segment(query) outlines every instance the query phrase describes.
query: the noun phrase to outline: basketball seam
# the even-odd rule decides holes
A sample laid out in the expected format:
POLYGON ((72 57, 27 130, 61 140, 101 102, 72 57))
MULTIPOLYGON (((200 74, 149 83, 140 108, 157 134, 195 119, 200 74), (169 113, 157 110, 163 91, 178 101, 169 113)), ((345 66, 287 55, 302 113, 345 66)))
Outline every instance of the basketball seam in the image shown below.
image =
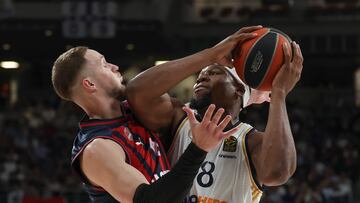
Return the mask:
MULTIPOLYGON (((245 84, 249 84, 246 80, 245 74, 246 64, 247 61, 250 54, 254 47, 257 43, 260 40, 270 32, 270 29, 269 29, 265 32, 267 33, 265 33, 254 42, 248 52, 247 55, 244 60, 244 66, 243 70, 244 80, 245 84)), ((260 86, 258 85, 256 88, 257 88, 260 86)))
MULTIPOLYGON (((270 62, 266 70, 266 72, 264 76, 259 84, 256 88, 257 88, 261 87, 268 75, 267 75, 269 71, 270 67, 269 69, 269 65, 271 67, 276 51, 276 49, 278 45, 279 38, 279 34, 274 32, 276 34, 276 38, 275 49, 273 52, 273 54, 271 58, 270 62)), ((271 86, 272 88, 272 83, 271 86)))
POLYGON ((284 36, 285 39, 288 40, 289 43, 293 42, 292 41, 292 39, 287 34, 280 30, 275 28, 270 28, 270 31, 272 31, 283 36, 284 36))

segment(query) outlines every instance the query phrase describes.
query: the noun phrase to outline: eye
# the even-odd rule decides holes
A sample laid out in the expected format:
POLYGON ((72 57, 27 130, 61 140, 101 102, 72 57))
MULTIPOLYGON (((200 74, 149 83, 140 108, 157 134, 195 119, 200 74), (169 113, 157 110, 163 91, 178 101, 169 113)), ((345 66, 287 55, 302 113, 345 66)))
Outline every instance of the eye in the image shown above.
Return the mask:
POLYGON ((222 73, 218 71, 211 71, 207 73, 209 74, 207 75, 218 75, 222 73))
POLYGON ((109 63, 104 59, 103 64, 105 68, 109 67, 109 63))
POLYGON ((195 82, 195 84, 198 84, 200 81, 200 77, 198 77, 195 82))

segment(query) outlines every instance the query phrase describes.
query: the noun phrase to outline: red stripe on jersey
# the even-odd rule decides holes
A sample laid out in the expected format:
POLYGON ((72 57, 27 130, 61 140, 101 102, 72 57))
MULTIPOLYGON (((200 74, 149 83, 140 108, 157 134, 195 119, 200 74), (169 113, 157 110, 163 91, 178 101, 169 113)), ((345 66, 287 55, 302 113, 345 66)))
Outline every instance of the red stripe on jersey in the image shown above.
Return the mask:
POLYGON ((94 126, 104 125, 108 125, 119 122, 123 122, 125 120, 123 119, 115 119, 117 120, 106 121, 102 121, 94 122, 84 123, 80 124, 80 128, 82 128, 94 126))
MULTIPOLYGON (((133 151, 134 148, 142 157, 146 154, 144 149, 137 147, 134 144, 134 142, 132 142, 125 138, 124 135, 120 133, 120 137, 121 136, 126 139, 127 142, 125 142, 120 138, 116 136, 113 135, 114 139, 115 139, 119 142, 123 143, 123 144, 128 152, 129 152, 129 159, 131 160, 131 164, 129 164, 141 172, 145 177, 148 181, 151 181, 152 177, 145 168, 144 165, 138 157, 133 151)), ((152 171, 154 171, 152 166, 150 164, 149 166, 151 167, 152 171)))
POLYGON ((157 135, 156 133, 155 135, 151 132, 150 131, 151 136, 152 134, 153 136, 156 140, 157 143, 159 143, 160 151, 163 156, 162 157, 162 161, 164 162, 161 162, 162 168, 167 168, 169 169, 171 167, 167 157, 164 149, 158 136, 157 135))
MULTIPOLYGON (((127 126, 120 126, 112 130, 119 132, 117 133, 121 136, 123 140, 122 141, 126 140, 126 147, 129 149, 132 162, 132 165, 145 175, 145 176, 149 182, 155 177, 153 177, 157 172, 169 170, 169 164, 165 153, 163 153, 162 145, 156 135, 153 135, 147 130, 142 127, 140 127, 135 123, 130 121, 127 126), (149 169, 153 172, 149 177, 149 169), (145 165, 150 168, 146 169, 145 165), (146 150, 145 146, 147 146, 148 149, 146 150), (157 155, 160 154, 160 156, 157 155)), ((156 175, 159 176, 159 174, 156 175)))

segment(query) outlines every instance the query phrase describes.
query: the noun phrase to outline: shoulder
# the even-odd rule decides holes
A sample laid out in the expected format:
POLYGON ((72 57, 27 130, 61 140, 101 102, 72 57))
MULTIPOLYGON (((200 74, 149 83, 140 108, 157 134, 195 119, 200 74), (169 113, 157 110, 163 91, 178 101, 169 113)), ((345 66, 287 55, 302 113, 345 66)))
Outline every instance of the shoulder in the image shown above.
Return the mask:
POLYGON ((91 128, 93 129, 85 130, 80 130, 75 138, 73 145, 81 147, 85 145, 86 145, 93 140, 98 137, 107 137, 112 135, 112 130, 109 128, 91 128))
POLYGON ((261 146, 263 140, 264 134, 263 132, 257 131, 254 127, 251 131, 250 130, 246 136, 247 146, 250 152, 252 152, 256 150, 259 146, 261 146))
POLYGON ((86 150, 91 151, 98 151, 103 149, 107 147, 111 147, 115 146, 114 142, 111 140, 99 138, 96 138, 98 139, 94 139, 91 143, 90 142, 86 148, 86 150))
POLYGON ((126 166, 125 153, 123 149, 113 141, 108 139, 96 138, 87 145, 79 157, 78 162, 77 171, 82 175, 83 179, 90 184, 96 187, 103 187, 113 178, 117 171, 122 169, 121 167, 126 166))
POLYGON ((124 162, 125 160, 125 153, 123 149, 116 143, 112 140, 108 139, 96 138, 98 139, 95 139, 85 147, 83 154, 83 159, 92 160, 98 162, 102 162, 108 159, 112 159, 112 155, 117 154, 121 157, 123 157, 124 162))
POLYGON ((172 133, 174 135, 176 135, 179 131, 188 127, 189 126, 189 122, 187 121, 189 121, 185 113, 182 113, 182 114, 178 116, 180 117, 177 120, 176 118, 176 122, 174 122, 172 133))

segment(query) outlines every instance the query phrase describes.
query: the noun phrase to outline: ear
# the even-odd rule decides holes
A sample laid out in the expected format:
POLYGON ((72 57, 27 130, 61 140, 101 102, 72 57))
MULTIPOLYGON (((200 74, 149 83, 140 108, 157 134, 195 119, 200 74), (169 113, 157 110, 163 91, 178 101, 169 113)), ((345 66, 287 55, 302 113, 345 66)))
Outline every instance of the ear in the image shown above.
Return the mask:
POLYGON ((243 97, 244 93, 245 93, 245 89, 244 85, 241 84, 237 82, 234 82, 235 92, 238 97, 243 97))
POLYGON ((90 78, 86 78, 82 80, 82 85, 85 90, 86 91, 90 93, 92 93, 96 91, 96 87, 94 83, 92 82, 90 78))

